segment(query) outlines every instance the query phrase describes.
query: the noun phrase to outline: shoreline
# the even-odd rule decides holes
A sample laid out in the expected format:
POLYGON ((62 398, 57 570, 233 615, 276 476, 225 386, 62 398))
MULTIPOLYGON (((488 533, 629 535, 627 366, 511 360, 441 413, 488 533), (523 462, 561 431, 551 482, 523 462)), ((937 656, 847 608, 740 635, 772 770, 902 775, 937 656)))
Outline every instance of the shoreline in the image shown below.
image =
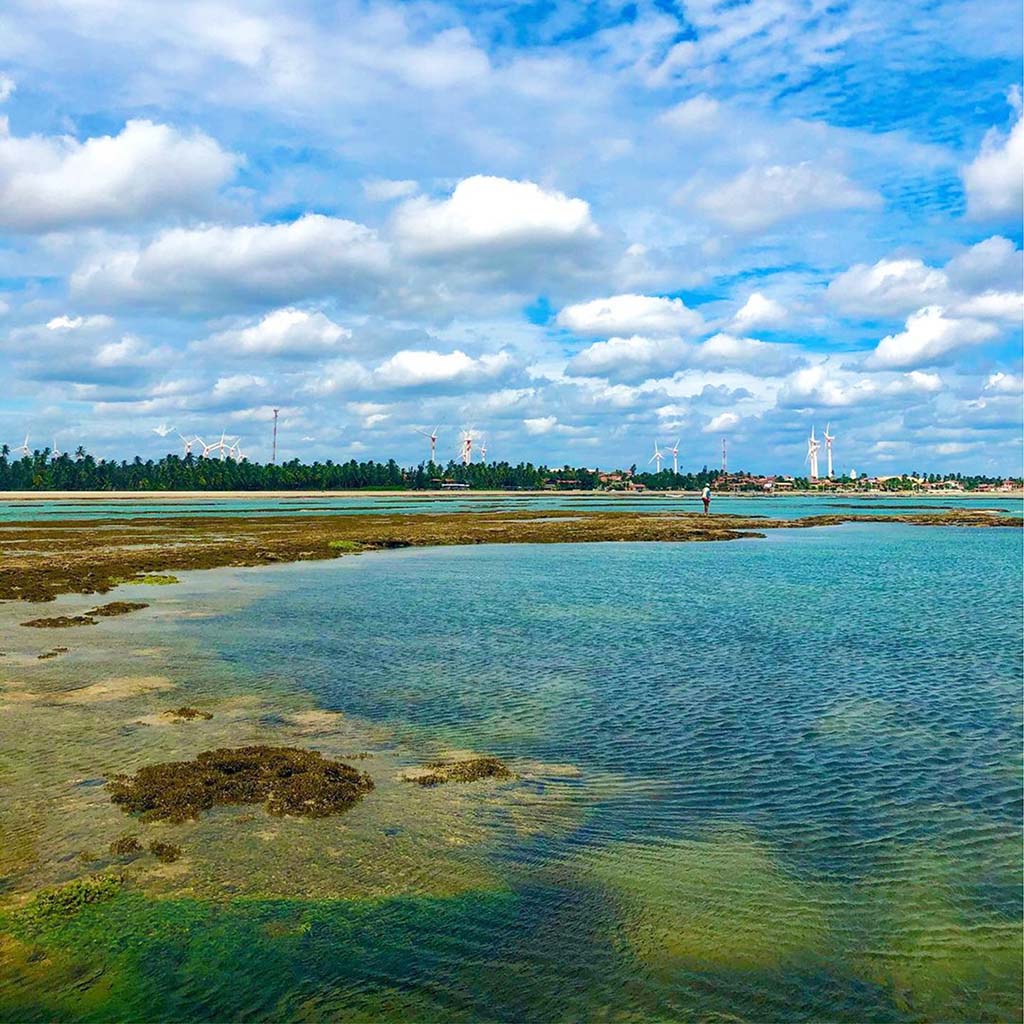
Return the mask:
MULTIPOLYGON (((499 490, 453 491, 429 490, 322 490, 164 491, 0 491, 0 503, 41 502, 184 502, 202 500, 217 501, 275 499, 325 499, 390 498, 412 500, 465 500, 504 498, 571 497, 642 500, 700 498, 700 492, 682 490, 633 492, 598 490, 499 490)), ((769 494, 758 492, 714 492, 713 501, 736 499, 807 499, 854 498, 865 500, 1024 500, 1024 490, 977 492, 949 491, 905 491, 897 492, 846 490, 826 491, 787 491, 769 494)))

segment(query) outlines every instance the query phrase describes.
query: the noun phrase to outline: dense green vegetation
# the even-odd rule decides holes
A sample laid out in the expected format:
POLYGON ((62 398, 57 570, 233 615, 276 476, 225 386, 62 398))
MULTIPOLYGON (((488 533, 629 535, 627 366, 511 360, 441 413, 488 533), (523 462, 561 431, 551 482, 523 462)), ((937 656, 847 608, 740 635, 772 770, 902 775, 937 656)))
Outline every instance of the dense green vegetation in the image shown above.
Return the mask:
MULTIPOLYGON (((443 482, 465 484, 474 489, 535 490, 549 487, 591 489, 602 487, 601 476, 595 469, 499 462, 464 464, 450 461, 446 466, 423 464, 405 469, 393 460, 336 463, 330 460, 308 464, 295 460, 277 465, 169 454, 158 460, 109 461, 97 459, 81 448, 73 455, 63 454, 54 460, 47 448, 18 459, 12 458, 6 447, 0 450, 0 490, 222 491, 311 490, 436 490, 443 482)), ((665 468, 659 473, 637 472, 635 466, 612 486, 623 486, 626 479, 654 490, 697 490, 718 480, 720 471, 703 466, 699 471, 676 474, 665 468)), ((967 491, 984 483, 999 484, 1003 478, 954 475, 967 491)), ((887 490, 909 490, 918 485, 908 476, 890 479, 879 485, 887 490)), ((752 479, 742 472, 732 476, 729 486, 745 486, 757 489, 752 479)), ((800 490, 809 487, 808 480, 798 478, 794 485, 800 490)), ((924 478, 934 482, 943 479, 933 474, 924 478)))

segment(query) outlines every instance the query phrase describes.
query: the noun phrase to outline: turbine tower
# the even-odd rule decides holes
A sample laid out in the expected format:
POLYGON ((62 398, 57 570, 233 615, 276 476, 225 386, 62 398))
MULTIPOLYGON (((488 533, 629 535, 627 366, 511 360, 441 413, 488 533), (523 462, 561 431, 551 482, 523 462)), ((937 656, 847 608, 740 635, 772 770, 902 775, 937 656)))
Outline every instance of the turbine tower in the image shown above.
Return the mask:
POLYGON ((417 428, 416 432, 427 438, 430 443, 430 464, 436 464, 436 445, 438 437, 439 426, 435 426, 430 432, 418 429, 417 428))
POLYGON ((279 408, 273 408, 273 423, 272 446, 272 454, 271 463, 276 465, 277 445, 277 433, 279 408))
POLYGON ((813 425, 808 442, 808 448, 806 460, 809 464, 810 468, 810 480, 817 481, 819 477, 818 468, 818 452, 820 448, 820 442, 815 438, 813 425))
POLYGON ((668 448, 668 452, 672 455, 673 465, 673 474, 678 476, 678 465, 679 439, 678 437, 674 445, 668 448))
POLYGON ((824 434, 824 438, 826 446, 827 464, 827 475, 830 480, 834 477, 833 469, 833 450, 832 443, 836 436, 829 434, 830 423, 827 423, 824 434))
POLYGON ((487 448, 485 440, 481 440, 480 449, 479 447, 481 458, 481 464, 486 464, 486 458, 487 448))
POLYGON ((722 476, 728 476, 727 463, 727 440, 724 436, 722 439, 722 476))
POLYGON ((654 462, 656 466, 656 473, 661 473, 661 463, 664 456, 659 448, 657 440, 654 441, 654 452, 652 456, 649 460, 649 463, 654 462))
POLYGON ((62 453, 59 450, 57 444, 56 436, 55 434, 51 453, 51 459, 55 461, 59 459, 62 453))
POLYGON ((184 455, 187 456, 191 455, 193 445, 198 442, 202 445, 204 443, 196 436, 189 438, 187 438, 178 431, 178 435, 184 447, 184 455))
POLYGON ((27 432, 22 445, 14 448, 13 451, 19 451, 22 453, 22 457, 27 457, 31 455, 31 450, 29 447, 29 433, 27 432))

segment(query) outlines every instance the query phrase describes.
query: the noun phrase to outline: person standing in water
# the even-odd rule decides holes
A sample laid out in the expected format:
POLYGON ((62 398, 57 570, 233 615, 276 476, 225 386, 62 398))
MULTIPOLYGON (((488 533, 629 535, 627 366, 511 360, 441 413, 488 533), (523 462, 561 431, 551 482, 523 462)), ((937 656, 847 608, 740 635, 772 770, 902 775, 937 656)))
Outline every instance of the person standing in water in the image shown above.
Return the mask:
POLYGON ((705 484, 701 493, 701 496, 705 515, 709 514, 709 509, 711 497, 711 490, 709 485, 705 484))

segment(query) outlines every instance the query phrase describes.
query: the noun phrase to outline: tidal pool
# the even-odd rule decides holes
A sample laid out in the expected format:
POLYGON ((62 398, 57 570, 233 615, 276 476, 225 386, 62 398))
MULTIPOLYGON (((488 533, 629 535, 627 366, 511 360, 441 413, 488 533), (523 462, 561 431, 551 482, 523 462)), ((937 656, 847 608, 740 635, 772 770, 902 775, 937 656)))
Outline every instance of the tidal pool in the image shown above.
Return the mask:
MULTIPOLYGON (((774 533, 766 539, 720 543, 504 546, 406 551, 268 568, 191 573, 146 595, 150 608, 81 630, 23 630, 26 605, 0 605, 0 783, 0 1018, 7 1020, 396 1020, 1007 1020, 1021 1016, 1021 536, 1019 531, 869 525, 774 533), (376 788, 344 813, 316 819, 271 816, 260 806, 219 806, 186 823, 137 822, 110 801, 106 778, 222 746, 307 746, 371 775, 376 788), (425 788, 405 780, 412 769, 436 758, 499 756, 515 776, 425 788), (70 913, 40 914, 37 892, 97 877, 117 880, 70 913), (109 843, 126 834, 181 846, 179 861, 111 855, 109 843), (163 713, 184 705, 213 715, 182 721, 163 713)), ((76 614, 96 602, 64 596, 46 614, 76 614)))

